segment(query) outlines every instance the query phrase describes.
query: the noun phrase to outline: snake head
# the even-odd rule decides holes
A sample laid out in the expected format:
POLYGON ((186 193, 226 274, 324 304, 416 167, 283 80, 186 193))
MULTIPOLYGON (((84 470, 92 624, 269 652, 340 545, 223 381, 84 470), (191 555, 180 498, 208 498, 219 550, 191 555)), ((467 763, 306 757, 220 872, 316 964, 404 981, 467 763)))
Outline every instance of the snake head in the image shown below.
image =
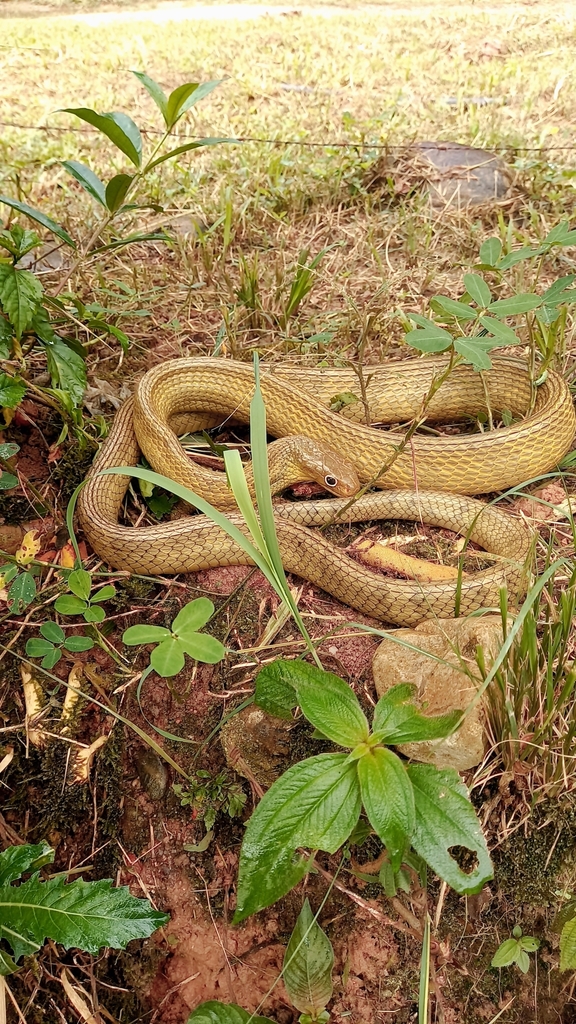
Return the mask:
POLYGON ((354 466, 346 459, 323 442, 313 440, 302 436, 291 439, 297 443, 298 453, 298 459, 303 471, 302 480, 316 483, 337 497, 348 498, 354 496, 360 488, 360 481, 354 466))

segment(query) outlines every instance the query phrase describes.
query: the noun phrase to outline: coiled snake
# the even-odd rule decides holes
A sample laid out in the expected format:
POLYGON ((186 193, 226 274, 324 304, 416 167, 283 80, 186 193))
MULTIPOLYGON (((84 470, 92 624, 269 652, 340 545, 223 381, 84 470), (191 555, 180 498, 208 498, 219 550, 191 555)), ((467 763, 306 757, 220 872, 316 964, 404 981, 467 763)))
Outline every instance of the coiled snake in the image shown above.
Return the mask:
MULTIPOLYGON (((511 426, 483 433, 431 436, 415 434, 406 445, 402 431, 383 431, 360 422, 367 404, 372 422, 404 423, 419 415, 432 382, 447 366, 443 356, 366 368, 365 400, 336 413, 328 408, 335 394, 358 391, 358 378, 351 370, 298 368, 272 364, 261 368, 261 389, 266 406, 269 432, 280 439, 301 435, 312 440, 304 454, 305 470, 294 466, 295 443, 290 440, 271 444, 271 473, 275 491, 295 480, 316 480, 337 496, 354 494, 360 482, 376 481, 379 491, 363 495, 346 511, 344 522, 386 518, 421 521, 466 535, 496 557, 494 566, 454 582, 423 583, 384 577, 362 566, 310 527, 332 521, 347 498, 277 504, 277 533, 285 569, 312 582, 351 607, 383 621, 409 626, 432 616, 448 617, 497 604, 500 587, 507 585, 513 597, 521 592, 531 534, 526 525, 497 509, 461 495, 485 494, 516 485, 553 469, 570 448, 576 431, 576 417, 568 388, 561 377, 550 371, 541 386, 532 385, 526 365, 507 358, 494 359, 494 369, 480 375, 467 366, 456 366, 426 408, 426 422, 447 421, 492 410, 508 410, 515 421, 511 426)), ((247 423, 255 378, 251 365, 222 359, 184 357, 153 368, 141 379, 135 395, 117 413, 112 431, 100 450, 79 501, 79 517, 86 537, 98 555, 115 568, 146 574, 169 574, 249 562, 248 556, 206 516, 196 515, 137 529, 120 525, 117 519, 130 478, 99 473, 110 466, 136 466, 141 450, 155 470, 193 489, 221 509, 236 507, 224 475, 190 463, 178 440, 177 433, 230 419, 247 423)), ((244 533, 248 532, 237 510, 228 515, 244 533)))

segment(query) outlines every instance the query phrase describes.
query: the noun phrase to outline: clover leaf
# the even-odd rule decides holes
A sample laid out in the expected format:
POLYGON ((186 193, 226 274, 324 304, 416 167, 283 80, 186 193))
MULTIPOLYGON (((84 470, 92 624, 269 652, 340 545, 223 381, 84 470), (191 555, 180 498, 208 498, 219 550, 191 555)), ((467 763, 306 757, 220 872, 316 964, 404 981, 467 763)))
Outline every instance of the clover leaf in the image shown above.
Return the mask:
POLYGON ((41 637, 30 638, 26 645, 26 653, 31 657, 42 658, 41 666, 49 671, 58 663, 62 656, 62 648, 75 654, 92 649, 94 645, 94 641, 88 637, 75 635, 66 638, 63 630, 58 624, 50 620, 41 624, 40 629, 41 637))
POLYGON ((197 661, 214 664, 222 660, 225 654, 225 647, 211 635, 197 631, 205 625, 214 613, 214 605, 206 598, 198 598, 184 606, 174 620, 170 628, 143 624, 130 627, 123 634, 123 642, 130 646, 153 643, 158 645, 151 653, 150 666, 162 677, 170 677, 178 674, 184 666, 186 654, 197 661))

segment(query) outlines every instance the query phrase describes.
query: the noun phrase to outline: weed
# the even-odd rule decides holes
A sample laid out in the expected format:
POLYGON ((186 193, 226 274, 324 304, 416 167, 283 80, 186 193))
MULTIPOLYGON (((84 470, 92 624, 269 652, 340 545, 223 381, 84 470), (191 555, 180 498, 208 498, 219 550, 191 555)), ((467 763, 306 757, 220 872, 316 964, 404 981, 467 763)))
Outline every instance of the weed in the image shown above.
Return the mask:
POLYGON ((492 959, 491 966, 497 968, 509 966, 515 963, 524 975, 528 972, 530 964, 528 953, 537 951, 541 942, 535 937, 523 934, 521 927, 517 925, 513 928, 512 937, 502 942, 492 959))
POLYGON ((172 788, 179 799, 182 807, 191 807, 194 818, 201 817, 208 833, 213 829, 217 813, 222 811, 232 818, 240 815, 247 799, 240 784, 232 779, 227 771, 221 771, 214 776, 210 772, 203 770, 197 770, 190 778, 188 785, 174 784, 172 788))

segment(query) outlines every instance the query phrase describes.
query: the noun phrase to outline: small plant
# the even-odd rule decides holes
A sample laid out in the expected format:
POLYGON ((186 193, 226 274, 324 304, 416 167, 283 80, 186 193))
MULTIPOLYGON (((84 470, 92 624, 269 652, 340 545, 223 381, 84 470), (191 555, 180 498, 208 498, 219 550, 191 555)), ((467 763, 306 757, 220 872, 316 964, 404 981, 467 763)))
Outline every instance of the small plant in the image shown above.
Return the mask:
POLYGON ((58 613, 67 616, 81 615, 87 623, 102 623, 107 615, 100 604, 116 595, 115 587, 107 584, 92 594, 92 578, 90 573, 83 569, 75 569, 68 576, 66 582, 71 593, 62 595, 56 600, 54 607, 58 613))
POLYGON ((394 687, 376 704, 372 732, 353 692, 341 678, 299 661, 277 661, 261 670, 256 680, 256 704, 273 714, 288 717, 296 704, 316 729, 316 735, 348 749, 348 753, 324 753, 295 764, 269 788, 249 820, 241 850, 235 923, 280 899, 296 885, 312 867, 312 857, 294 855, 300 847, 333 853, 347 841, 358 821, 363 806, 372 827, 385 846, 393 873, 398 873, 411 846, 422 859, 457 892, 469 894, 479 891, 493 873, 486 843, 466 790, 457 772, 428 765, 408 764, 390 750, 388 745, 443 738, 452 733, 462 718, 460 711, 437 717, 424 717, 412 702, 415 688, 404 683, 394 687), (466 874, 450 851, 457 846, 474 851, 477 866, 466 874))
POLYGON ((513 928, 512 937, 506 940, 500 945, 491 962, 491 967, 500 968, 509 966, 515 963, 524 975, 529 971, 530 962, 528 954, 537 951, 541 942, 535 937, 523 934, 521 929, 518 925, 513 928))
POLYGON ((41 637, 30 638, 26 644, 26 652, 29 657, 42 658, 41 667, 50 670, 61 660, 63 648, 72 653, 77 653, 90 650, 94 647, 94 642, 91 638, 80 635, 66 637, 64 632, 58 624, 52 621, 46 621, 40 625, 41 637))
POLYGON ((552 931, 560 933, 560 971, 576 970, 576 899, 572 896, 569 900, 561 909, 554 920, 552 926, 552 931))
POLYGON ((6 461, 15 455, 20 450, 18 444, 8 443, 4 443, 0 445, 0 491, 9 490, 18 486, 19 481, 17 477, 7 469, 4 468, 6 461))
POLYGON ((226 771, 221 771, 215 776, 204 770, 197 770, 187 786, 179 784, 173 784, 173 790, 180 800, 182 807, 191 806, 193 818, 199 817, 203 819, 207 832, 211 831, 214 825, 217 813, 222 810, 232 818, 240 815, 246 802, 246 796, 238 782, 232 780, 226 771))
POLYGON ((178 674, 185 665, 185 654, 198 661, 210 664, 214 664, 222 660, 226 653, 223 645, 216 639, 205 633, 198 632, 209 620, 214 612, 214 606, 211 601, 205 598, 198 598, 184 606, 174 620, 170 628, 153 625, 136 625, 128 628, 123 635, 123 642, 130 646, 155 643, 159 645, 150 654, 150 666, 162 677, 170 677, 178 674))

